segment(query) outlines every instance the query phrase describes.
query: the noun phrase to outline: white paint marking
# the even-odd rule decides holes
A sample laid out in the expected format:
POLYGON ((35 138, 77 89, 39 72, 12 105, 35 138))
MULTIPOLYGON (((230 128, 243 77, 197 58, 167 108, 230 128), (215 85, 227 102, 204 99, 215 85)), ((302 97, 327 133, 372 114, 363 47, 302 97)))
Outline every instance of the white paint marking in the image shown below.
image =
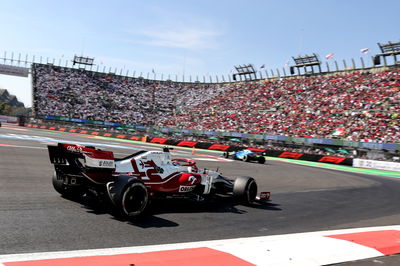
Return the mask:
POLYGON ((52 252, 0 255, 0 263, 10 262, 65 258, 93 256, 112 255, 149 252, 192 248, 205 247, 229 253, 257 265, 300 265, 304 266, 323 265, 382 256, 383 254, 374 249, 357 244, 348 241, 325 237, 329 235, 356 233, 385 230, 400 230, 400 225, 392 226, 374 227, 316 232, 244 238, 183 243, 116 248, 52 252))

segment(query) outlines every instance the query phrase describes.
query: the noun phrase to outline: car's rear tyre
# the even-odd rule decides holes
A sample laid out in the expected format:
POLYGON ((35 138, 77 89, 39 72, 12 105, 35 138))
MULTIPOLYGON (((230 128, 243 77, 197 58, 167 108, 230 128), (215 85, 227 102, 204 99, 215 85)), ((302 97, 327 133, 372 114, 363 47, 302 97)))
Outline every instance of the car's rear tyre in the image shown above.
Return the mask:
POLYGON ((229 157, 229 153, 228 152, 224 152, 223 155, 224 158, 228 158, 229 157))
POLYGON ((258 162, 261 164, 264 164, 266 160, 265 157, 261 156, 258 158, 258 162))
POLYGON ((76 197, 80 196, 80 192, 78 188, 68 187, 68 186, 64 184, 64 182, 63 178, 54 171, 53 174, 52 179, 52 183, 55 190, 60 194, 65 197, 70 197, 68 198, 76 197))
POLYGON ((148 191, 144 184, 139 180, 134 180, 126 186, 122 193, 121 202, 121 207, 123 214, 129 217, 136 217, 142 214, 146 208, 149 202, 148 191))
POLYGON ((245 204, 250 204, 255 201, 255 199, 257 195, 257 185, 253 177, 242 176, 235 179, 233 189, 233 194, 234 198, 238 200, 240 203, 245 204))

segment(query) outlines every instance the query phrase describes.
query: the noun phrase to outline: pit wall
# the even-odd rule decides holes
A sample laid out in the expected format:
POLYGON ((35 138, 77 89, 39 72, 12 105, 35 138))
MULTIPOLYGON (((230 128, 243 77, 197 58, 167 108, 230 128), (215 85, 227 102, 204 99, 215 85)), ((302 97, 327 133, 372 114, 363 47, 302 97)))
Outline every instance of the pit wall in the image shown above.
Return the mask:
POLYGON ((309 161, 334 164, 342 165, 353 166, 353 159, 337 156, 330 156, 291 152, 252 148, 235 145, 229 145, 194 141, 190 141, 182 139, 173 139, 158 137, 154 137, 150 138, 141 136, 137 136, 130 134, 114 133, 116 132, 97 131, 65 127, 52 126, 41 124, 34 124, 30 123, 25 125, 27 127, 72 133, 85 134, 94 136, 98 136, 137 141, 183 147, 200 149, 213 150, 225 152, 232 152, 246 148, 261 153, 265 156, 309 161))

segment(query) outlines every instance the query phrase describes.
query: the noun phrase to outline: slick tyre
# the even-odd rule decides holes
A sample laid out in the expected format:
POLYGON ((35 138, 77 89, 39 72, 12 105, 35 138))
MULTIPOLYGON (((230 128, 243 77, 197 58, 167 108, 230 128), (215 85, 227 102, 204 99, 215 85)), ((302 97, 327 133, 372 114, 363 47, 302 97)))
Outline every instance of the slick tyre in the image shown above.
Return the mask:
POLYGON ((257 185, 255 181, 252 177, 242 176, 237 178, 234 182, 233 193, 234 198, 242 204, 249 205, 254 202, 257 194, 257 185))
POLYGON ((60 178, 58 177, 56 172, 54 171, 52 178, 52 183, 54 188, 59 194, 63 195, 64 191, 63 186, 63 182, 62 178, 60 178))
POLYGON ((245 155, 243 158, 243 161, 247 162, 251 161, 250 160, 249 156, 245 155))
POLYGON ((228 158, 229 157, 229 153, 228 152, 224 152, 223 155, 224 158, 228 158))
POLYGON ((138 180, 134 180, 127 185, 124 189, 121 196, 121 209, 123 214, 131 218, 139 216, 144 212, 149 202, 149 198, 147 189, 142 182, 138 180))
POLYGON ((261 156, 258 158, 258 163, 263 164, 264 164, 266 160, 265 161, 265 157, 261 156))
POLYGON ((52 179, 52 183, 55 190, 64 197, 69 198, 75 198, 80 196, 80 192, 79 189, 75 188, 68 187, 68 186, 64 184, 63 178, 59 175, 58 176, 55 170, 53 173, 52 179))

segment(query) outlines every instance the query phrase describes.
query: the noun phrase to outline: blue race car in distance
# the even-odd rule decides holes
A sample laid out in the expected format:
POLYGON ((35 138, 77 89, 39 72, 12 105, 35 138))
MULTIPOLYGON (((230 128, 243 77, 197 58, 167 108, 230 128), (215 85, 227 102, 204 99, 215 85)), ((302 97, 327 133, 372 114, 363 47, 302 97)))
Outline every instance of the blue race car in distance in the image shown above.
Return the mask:
POLYGON ((228 152, 227 151, 223 153, 223 156, 226 158, 231 158, 237 160, 241 160, 247 162, 257 162, 261 164, 264 164, 265 162, 265 157, 261 154, 259 154, 255 151, 254 151, 247 149, 243 149, 245 150, 236 151, 231 154, 228 152))

